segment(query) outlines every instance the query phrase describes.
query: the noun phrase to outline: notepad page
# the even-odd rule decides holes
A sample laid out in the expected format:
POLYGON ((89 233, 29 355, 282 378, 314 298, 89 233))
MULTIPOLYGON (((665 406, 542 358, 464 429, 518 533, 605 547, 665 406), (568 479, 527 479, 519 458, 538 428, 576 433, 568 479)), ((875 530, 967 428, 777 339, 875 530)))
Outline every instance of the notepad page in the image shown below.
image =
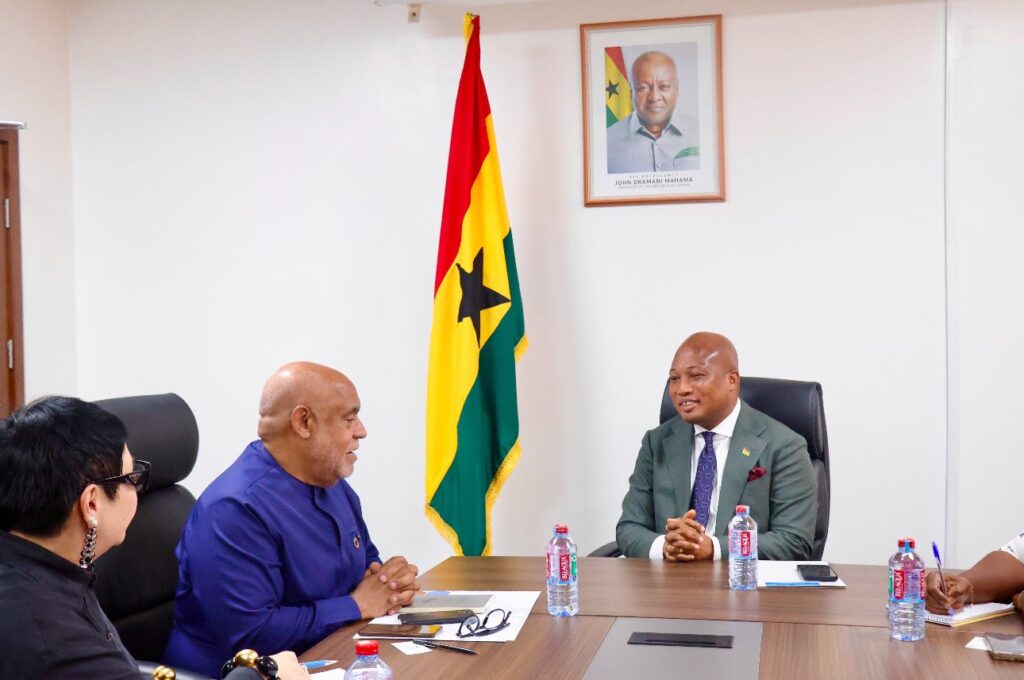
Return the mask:
POLYGON ((1012 604, 998 603, 986 603, 969 605, 951 616, 931 613, 926 611, 925 618, 928 622, 949 626, 957 626, 988 619, 1010 613, 1014 609, 1012 604))

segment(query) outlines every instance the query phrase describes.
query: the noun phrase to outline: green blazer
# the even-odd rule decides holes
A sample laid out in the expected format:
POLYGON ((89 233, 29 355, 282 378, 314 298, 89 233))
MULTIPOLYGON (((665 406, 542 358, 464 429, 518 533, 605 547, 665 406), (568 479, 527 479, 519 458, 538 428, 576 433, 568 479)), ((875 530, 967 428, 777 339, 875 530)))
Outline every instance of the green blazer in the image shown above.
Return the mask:
MULTIPOLYGON (((758 551, 760 559, 783 560, 805 560, 811 557, 817 509, 817 486, 805 440, 790 429, 743 402, 740 409, 721 480, 715 533, 721 545, 723 558, 728 559, 728 525, 738 504, 747 504, 758 526, 758 551), (749 472, 760 465, 767 472, 758 479, 748 481, 749 472)), ((691 506, 691 474, 694 428, 677 415, 644 435, 634 471, 629 480, 629 489, 622 502, 622 513, 616 528, 616 538, 620 550, 627 557, 648 557, 651 545, 657 536, 665 533, 666 519, 683 515, 691 506)))

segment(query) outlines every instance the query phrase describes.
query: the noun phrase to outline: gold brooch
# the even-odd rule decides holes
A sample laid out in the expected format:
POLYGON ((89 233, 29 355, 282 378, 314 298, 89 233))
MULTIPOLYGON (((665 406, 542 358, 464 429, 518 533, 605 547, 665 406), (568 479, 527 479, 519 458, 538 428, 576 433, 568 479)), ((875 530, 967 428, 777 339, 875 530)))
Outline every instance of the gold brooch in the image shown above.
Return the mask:
POLYGON ((749 457, 750 455, 750 451, 748 448, 744 447, 741 452, 741 455, 749 457))

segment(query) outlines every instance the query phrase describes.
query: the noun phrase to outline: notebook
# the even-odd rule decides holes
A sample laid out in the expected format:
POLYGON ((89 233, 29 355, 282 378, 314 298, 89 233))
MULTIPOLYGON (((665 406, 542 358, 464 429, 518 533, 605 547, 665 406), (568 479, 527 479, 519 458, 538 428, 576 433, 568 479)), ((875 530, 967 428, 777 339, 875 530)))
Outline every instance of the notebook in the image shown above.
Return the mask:
POLYGON ((969 605, 956 612, 952 616, 936 614, 925 611, 925 621, 942 625, 955 627, 1004 615, 1014 611, 1013 605, 1004 603, 986 603, 969 605))
POLYGON ((415 597, 412 604, 401 609, 401 613, 432 612, 438 612, 460 610, 470 610, 476 613, 484 613, 493 596, 490 592, 470 593, 450 593, 446 591, 430 591, 424 595, 415 597))

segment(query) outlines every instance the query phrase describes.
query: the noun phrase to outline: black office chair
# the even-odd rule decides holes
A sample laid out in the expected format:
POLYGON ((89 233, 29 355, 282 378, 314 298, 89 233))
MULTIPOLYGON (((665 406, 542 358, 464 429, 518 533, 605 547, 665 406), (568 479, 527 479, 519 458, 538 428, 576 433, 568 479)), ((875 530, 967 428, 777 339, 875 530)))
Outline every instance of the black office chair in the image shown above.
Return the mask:
MULTIPOLYGON (((818 506, 812 553, 812 559, 818 560, 822 557, 828 532, 830 505, 830 477, 827 432, 823 407, 822 388, 820 383, 756 377, 741 377, 740 398, 753 407, 787 426, 806 440, 817 484, 818 506)), ((678 413, 668 393, 667 380, 660 409, 660 422, 664 423, 678 413)), ((614 541, 591 552, 590 556, 616 557, 622 554, 614 541)))
MULTIPOLYGON (((121 545, 111 549, 95 563, 97 598, 134 659, 156 660, 161 659, 171 631, 173 605, 178 579, 178 563, 173 553, 195 501, 191 493, 177 483, 184 479, 194 467, 198 451, 198 430, 195 418, 189 406, 175 393, 121 398, 97 401, 97 405, 119 417, 127 427, 127 444, 134 457, 152 462, 149 488, 139 499, 137 512, 121 545)), ((178 671, 178 679, 200 677, 178 671)), ((151 671, 155 664, 140 663, 141 668, 151 671)))

